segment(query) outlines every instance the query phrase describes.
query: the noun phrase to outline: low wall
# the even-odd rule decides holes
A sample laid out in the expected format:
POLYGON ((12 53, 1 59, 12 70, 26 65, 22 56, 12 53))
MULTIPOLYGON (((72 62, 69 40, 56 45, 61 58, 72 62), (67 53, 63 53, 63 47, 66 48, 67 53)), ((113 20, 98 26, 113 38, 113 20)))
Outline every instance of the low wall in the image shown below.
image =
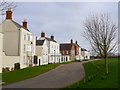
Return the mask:
POLYGON ((16 63, 20 63, 20 56, 6 56, 4 52, 3 53, 3 57, 2 64, 2 68, 6 68, 6 67, 10 68, 10 71, 13 67, 14 69, 14 64, 16 63))

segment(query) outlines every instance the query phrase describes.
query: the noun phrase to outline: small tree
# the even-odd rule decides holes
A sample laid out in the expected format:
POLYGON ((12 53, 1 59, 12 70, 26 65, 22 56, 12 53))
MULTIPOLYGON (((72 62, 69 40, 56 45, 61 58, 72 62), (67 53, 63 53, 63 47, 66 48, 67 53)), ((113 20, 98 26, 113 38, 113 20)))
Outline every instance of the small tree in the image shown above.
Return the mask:
POLYGON ((107 57, 111 55, 111 51, 112 53, 115 49, 117 43, 118 42, 114 43, 114 40, 116 36, 117 25, 113 23, 109 16, 106 14, 95 14, 93 15, 92 15, 88 18, 86 20, 84 24, 83 23, 84 27, 84 37, 89 41, 91 45, 93 50, 102 58, 105 60, 105 65, 106 73, 108 73, 108 70, 107 57))
POLYGON ((15 2, 9 2, 6 0, 0 0, 0 15, 5 15, 6 11, 7 10, 9 9, 7 8, 15 9, 17 5, 16 4, 15 2))
POLYGON ((38 62, 37 58, 38 60, 38 56, 35 55, 34 58, 34 62, 35 66, 36 66, 38 62))

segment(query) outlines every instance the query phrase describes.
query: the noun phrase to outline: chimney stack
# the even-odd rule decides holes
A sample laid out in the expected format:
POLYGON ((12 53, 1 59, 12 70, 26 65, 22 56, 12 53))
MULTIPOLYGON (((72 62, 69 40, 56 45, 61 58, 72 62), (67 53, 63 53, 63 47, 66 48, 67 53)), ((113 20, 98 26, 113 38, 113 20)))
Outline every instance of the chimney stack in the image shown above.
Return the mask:
POLYGON ((41 38, 45 37, 45 33, 43 31, 41 34, 41 38))
POLYGON ((6 11, 6 19, 11 19, 12 21, 12 12, 11 8, 7 8, 9 9, 6 11))
POLYGON ((73 41, 71 38, 71 43, 72 45, 73 41))
POLYGON ((37 35, 36 37, 36 42, 37 40, 37 35))
POLYGON ((23 22, 23 28, 24 26, 27 30, 27 22, 26 18, 23 22))
POLYGON ((77 44, 77 40, 75 43, 77 44))
POLYGON ((51 39, 54 40, 54 36, 52 35, 51 34, 51 39))

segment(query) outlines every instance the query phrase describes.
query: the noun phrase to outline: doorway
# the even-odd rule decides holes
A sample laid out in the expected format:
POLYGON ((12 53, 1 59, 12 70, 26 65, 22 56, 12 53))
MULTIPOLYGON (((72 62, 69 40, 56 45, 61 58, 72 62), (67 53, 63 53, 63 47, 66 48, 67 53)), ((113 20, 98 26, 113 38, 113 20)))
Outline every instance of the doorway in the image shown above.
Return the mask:
POLYGON ((39 67, 40 65, 40 58, 39 60, 39 67))

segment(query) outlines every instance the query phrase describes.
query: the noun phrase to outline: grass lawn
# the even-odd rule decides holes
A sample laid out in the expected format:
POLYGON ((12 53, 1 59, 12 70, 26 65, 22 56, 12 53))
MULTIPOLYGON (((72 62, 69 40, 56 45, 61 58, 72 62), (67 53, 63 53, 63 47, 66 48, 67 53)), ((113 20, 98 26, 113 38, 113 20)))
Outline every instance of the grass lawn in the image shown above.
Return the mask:
POLYGON ((107 74, 105 74, 104 61, 105 60, 101 60, 92 62, 85 63, 83 64, 85 69, 85 76, 84 80, 81 81, 65 88, 63 89, 72 88, 118 88, 118 58, 110 58, 112 59, 108 59, 108 61, 109 73, 107 74))
POLYGON ((19 70, 9 72, 3 73, 2 74, 2 79, 4 83, 5 81, 5 84, 8 84, 20 81, 30 78, 31 78, 44 73, 50 70, 55 68, 61 64, 48 64, 50 65, 45 65, 41 66, 31 67, 19 70))

